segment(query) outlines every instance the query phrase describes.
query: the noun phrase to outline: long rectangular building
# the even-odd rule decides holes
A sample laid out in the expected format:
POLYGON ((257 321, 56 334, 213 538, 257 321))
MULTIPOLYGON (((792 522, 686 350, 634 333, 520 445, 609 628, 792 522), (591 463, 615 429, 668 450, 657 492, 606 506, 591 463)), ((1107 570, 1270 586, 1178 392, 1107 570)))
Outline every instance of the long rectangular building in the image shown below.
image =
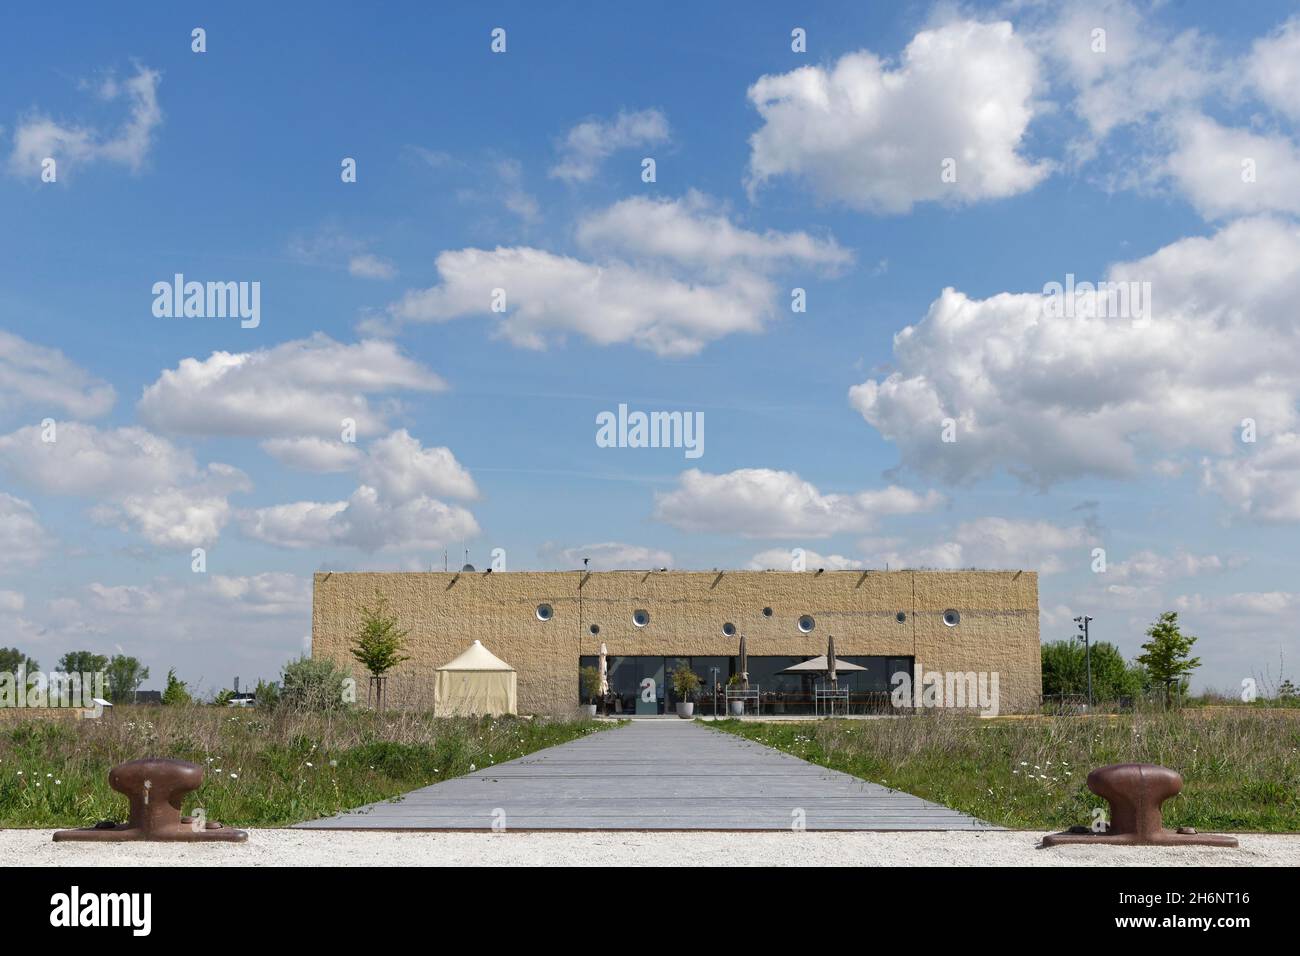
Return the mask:
POLYGON ((1035 711, 1041 694, 1037 574, 1029 571, 640 571, 366 573, 320 572, 314 577, 312 655, 331 658, 351 670, 364 694, 366 676, 348 650, 360 624, 360 609, 382 597, 409 634, 405 661, 393 674, 405 693, 389 696, 405 706, 432 707, 435 671, 477 640, 516 669, 520 713, 562 713, 580 703, 580 667, 594 664, 602 642, 607 647, 610 694, 602 706, 623 715, 673 712, 672 670, 685 662, 702 680, 698 711, 707 714, 718 691, 736 671, 740 635, 746 638, 749 680, 762 714, 813 712, 826 680, 818 674, 786 672, 791 666, 826 653, 832 635, 838 660, 862 669, 839 671, 837 687, 848 691, 850 712, 880 711, 904 672, 920 683, 929 674, 947 675, 949 696, 928 699, 922 706, 952 705, 951 688, 971 687, 969 675, 982 675, 998 693, 993 708, 1002 713, 1035 711))

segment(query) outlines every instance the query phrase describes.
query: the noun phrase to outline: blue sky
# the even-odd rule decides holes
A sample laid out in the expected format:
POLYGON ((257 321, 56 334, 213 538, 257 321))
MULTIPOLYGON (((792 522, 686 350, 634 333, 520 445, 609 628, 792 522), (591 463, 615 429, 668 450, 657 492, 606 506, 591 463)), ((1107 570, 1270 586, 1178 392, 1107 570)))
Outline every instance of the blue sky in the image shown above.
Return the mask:
POLYGON ((811 567, 1037 567, 1046 640, 1071 634, 1073 614, 1094 615, 1093 633, 1132 654, 1160 610, 1179 609, 1205 662, 1196 685, 1232 689, 1296 659, 1300 436, 1294 303, 1300 291, 1300 27, 1294 3, 1255 3, 1226 15, 1216 4, 1001 4, 666 5, 651 12, 617 5, 389 5, 380 19, 323 3, 304 13, 237 3, 207 14, 155 4, 66 15, 33 8, 10 14, 0 45, 9 81, 0 86, 0 260, 6 263, 0 348, 0 637, 49 665, 73 647, 138 653, 159 681, 170 665, 203 688, 274 674, 310 632, 310 574, 320 568, 430 568, 504 548, 509 569, 575 566, 781 567, 802 547, 811 567), (680 448, 598 448, 595 416, 618 408, 703 414, 704 455, 689 460, 680 448), (151 287, 179 272, 191 280, 260 283, 261 320, 155 317, 151 287), (1043 287, 1067 276, 1151 283, 1150 316, 1044 318, 1043 287), (357 418, 357 443, 340 442, 339 421, 357 418), (492 288, 506 289, 505 314, 487 308, 492 288), (192 548, 206 549, 207 573, 191 573, 192 548), (806 289, 807 312, 790 311, 794 287, 806 289), (193 28, 206 29, 207 52, 191 51, 193 28), (806 30, 807 52, 791 50, 792 29, 806 30), (356 159, 356 182, 340 179, 343 158, 356 159), (489 49, 496 27, 507 31, 504 54, 489 49), (44 418, 57 422, 56 441, 39 440, 44 418))

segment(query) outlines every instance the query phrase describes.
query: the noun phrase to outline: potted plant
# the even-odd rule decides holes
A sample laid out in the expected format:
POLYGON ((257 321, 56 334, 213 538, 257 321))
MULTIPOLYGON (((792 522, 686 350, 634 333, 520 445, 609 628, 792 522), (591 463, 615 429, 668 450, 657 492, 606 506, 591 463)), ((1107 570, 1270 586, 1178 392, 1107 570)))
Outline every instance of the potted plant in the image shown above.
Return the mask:
POLYGON ((600 694, 601 681, 598 668, 593 666, 585 666, 580 669, 580 681, 584 702, 579 708, 588 718, 594 718, 597 707, 596 701, 600 694))
POLYGON ((685 719, 693 718, 694 700, 701 683, 699 676, 684 663, 679 663, 672 673, 671 678, 674 691, 679 699, 676 708, 678 716, 685 719))
MULTIPOLYGON (((744 716, 744 699, 734 699, 728 701, 728 707, 729 713, 733 716, 744 716)), ((728 688, 737 689, 742 687, 743 681, 740 673, 730 675, 727 684, 728 688)))

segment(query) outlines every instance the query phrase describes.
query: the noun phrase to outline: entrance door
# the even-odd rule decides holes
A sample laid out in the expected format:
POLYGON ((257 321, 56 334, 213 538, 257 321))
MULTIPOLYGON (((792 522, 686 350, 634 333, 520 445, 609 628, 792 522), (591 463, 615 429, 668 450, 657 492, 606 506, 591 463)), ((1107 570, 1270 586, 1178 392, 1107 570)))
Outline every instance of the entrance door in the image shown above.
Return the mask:
POLYGON ((638 688, 635 709, 636 715, 656 715, 662 713, 665 691, 665 670, 663 657, 640 656, 636 658, 638 673, 638 688))

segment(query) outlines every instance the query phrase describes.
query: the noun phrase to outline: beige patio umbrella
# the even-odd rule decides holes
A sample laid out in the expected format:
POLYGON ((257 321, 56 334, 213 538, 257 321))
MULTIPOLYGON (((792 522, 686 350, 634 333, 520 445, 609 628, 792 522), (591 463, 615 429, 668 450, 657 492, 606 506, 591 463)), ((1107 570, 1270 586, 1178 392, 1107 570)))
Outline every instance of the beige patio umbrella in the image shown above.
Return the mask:
POLYGON ((742 682, 742 688, 747 691, 749 688, 749 680, 747 662, 746 640, 743 634, 740 637, 739 647, 738 664, 742 682))
POLYGON ((607 670, 607 657, 608 655, 606 643, 602 642, 599 649, 598 669, 599 671, 599 692, 602 699, 608 695, 609 689, 607 670))
POLYGON ((836 660, 833 636, 828 636, 828 649, 826 657, 827 661, 827 675, 829 683, 833 689, 837 686, 837 662, 836 660))

